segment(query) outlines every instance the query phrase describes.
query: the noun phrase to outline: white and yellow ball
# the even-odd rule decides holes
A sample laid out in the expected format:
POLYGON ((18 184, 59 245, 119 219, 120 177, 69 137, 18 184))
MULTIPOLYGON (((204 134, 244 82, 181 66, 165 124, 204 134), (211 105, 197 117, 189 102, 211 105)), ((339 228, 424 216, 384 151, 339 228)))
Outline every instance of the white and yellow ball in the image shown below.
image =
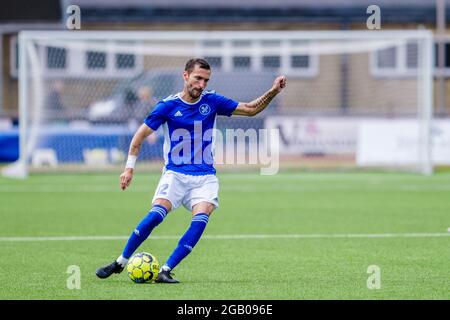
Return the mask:
POLYGON ((127 272, 131 280, 137 283, 144 283, 153 281, 156 277, 158 273, 160 266, 155 256, 149 253, 144 252, 140 253, 137 253, 130 258, 127 264, 127 272))

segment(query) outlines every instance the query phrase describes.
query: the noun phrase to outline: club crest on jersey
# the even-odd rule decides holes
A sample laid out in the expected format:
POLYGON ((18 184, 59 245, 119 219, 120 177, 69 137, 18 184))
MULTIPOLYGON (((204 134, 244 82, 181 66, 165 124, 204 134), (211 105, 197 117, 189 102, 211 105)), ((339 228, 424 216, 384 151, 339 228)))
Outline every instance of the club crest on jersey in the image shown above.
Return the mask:
POLYGON ((200 104, 199 111, 202 115, 206 115, 210 113, 211 109, 209 105, 207 104, 202 104, 201 106, 200 104))

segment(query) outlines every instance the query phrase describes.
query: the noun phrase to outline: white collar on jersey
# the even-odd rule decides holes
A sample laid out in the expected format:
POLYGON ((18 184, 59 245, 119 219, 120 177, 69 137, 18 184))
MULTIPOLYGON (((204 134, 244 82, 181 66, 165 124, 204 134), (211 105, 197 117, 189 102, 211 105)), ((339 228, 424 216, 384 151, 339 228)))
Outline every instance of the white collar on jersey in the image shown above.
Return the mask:
POLYGON ((204 90, 202 93, 200 98, 195 102, 191 103, 184 100, 181 97, 182 92, 178 92, 178 93, 174 95, 174 98, 178 98, 183 102, 189 105, 194 105, 198 103, 202 98, 204 96, 208 93, 212 93, 216 92, 213 90, 209 90, 211 91, 204 90))

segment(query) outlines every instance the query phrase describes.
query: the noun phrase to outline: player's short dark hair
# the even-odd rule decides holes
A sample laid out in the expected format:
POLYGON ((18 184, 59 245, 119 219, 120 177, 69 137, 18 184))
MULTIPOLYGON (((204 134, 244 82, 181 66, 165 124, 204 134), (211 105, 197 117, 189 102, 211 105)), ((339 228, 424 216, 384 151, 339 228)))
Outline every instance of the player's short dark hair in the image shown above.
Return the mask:
POLYGON ((189 60, 188 60, 185 66, 185 71, 188 71, 186 72, 191 73, 194 69, 197 64, 200 68, 208 70, 211 70, 211 68, 209 64, 205 59, 199 58, 194 58, 189 60))

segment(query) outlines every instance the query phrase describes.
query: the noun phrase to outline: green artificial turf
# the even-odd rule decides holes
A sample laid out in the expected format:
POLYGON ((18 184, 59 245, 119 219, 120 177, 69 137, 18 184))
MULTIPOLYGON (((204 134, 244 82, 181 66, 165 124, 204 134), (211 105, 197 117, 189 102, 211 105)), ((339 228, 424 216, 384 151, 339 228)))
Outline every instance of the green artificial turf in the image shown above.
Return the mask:
MULTIPOLYGON (((125 272, 102 281, 95 276, 96 268, 110 262, 120 254, 128 236, 147 212, 160 175, 137 172, 130 188, 124 192, 119 189, 118 175, 102 174, 35 174, 24 180, 0 179, 0 299, 276 299, 450 299, 450 293, 450 206, 450 174, 438 173, 429 177, 411 174, 349 172, 345 173, 306 173, 286 172, 271 177, 250 173, 219 173, 220 187, 220 208, 213 213, 203 237, 189 256, 174 271, 175 277, 182 282, 176 285, 132 283, 125 272), (371 264, 380 268, 380 289, 369 289, 367 284, 371 264), (80 267, 80 289, 69 289, 67 283, 72 275, 66 271, 73 265, 80 267), (70 240, 71 236, 113 236, 113 240, 70 240)), ((191 214, 182 207, 170 214, 138 250, 153 253, 163 264, 190 223, 191 214)))

